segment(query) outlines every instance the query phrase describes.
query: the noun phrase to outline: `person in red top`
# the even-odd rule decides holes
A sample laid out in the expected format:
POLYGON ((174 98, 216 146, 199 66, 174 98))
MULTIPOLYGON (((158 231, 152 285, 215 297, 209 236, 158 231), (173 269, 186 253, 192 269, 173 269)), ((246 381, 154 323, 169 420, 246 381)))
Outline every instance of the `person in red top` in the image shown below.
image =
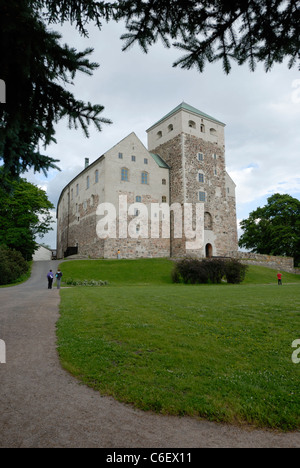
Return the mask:
POLYGON ((278 281, 278 285, 282 285, 282 275, 279 271, 277 274, 278 281))

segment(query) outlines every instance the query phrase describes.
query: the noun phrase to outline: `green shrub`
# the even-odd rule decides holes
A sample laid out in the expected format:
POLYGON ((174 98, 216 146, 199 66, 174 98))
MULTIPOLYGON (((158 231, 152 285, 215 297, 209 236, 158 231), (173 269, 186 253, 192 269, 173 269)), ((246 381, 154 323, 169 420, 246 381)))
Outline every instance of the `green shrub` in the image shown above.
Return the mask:
POLYGON ((209 279, 209 273, 203 262, 195 259, 183 259, 175 264, 174 272, 172 276, 177 278, 177 282, 182 282, 186 284, 191 284, 208 283, 209 279))
POLYGON ((202 261, 202 262, 207 272, 210 284, 211 283, 221 283, 222 279, 225 275, 225 261, 220 259, 206 259, 202 261))
POLYGON ((5 285, 14 283, 26 273, 27 273, 29 269, 29 265, 24 259, 21 253, 15 250, 9 248, 4 245, 0 245, 0 285, 5 285))
POLYGON ((248 266, 241 263, 237 260, 232 259, 225 262, 225 275, 228 283, 234 284, 238 284, 244 281, 246 273, 248 266))
POLYGON ((244 280, 247 267, 236 260, 208 259, 199 260, 197 259, 184 259, 176 263, 172 272, 172 280, 174 283, 178 283, 182 282, 186 284, 204 284, 211 283, 215 284, 220 283, 225 276, 228 283, 232 283, 236 284, 240 283, 244 280))

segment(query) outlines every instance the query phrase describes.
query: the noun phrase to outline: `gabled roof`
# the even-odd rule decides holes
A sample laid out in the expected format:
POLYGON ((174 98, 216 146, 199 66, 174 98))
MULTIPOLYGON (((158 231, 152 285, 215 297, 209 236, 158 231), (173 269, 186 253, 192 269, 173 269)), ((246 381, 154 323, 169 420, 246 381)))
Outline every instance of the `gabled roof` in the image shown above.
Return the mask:
POLYGON ((181 104, 176 107, 157 122, 148 129, 147 132, 160 123, 174 114, 181 110, 187 111, 187 112, 196 114, 197 115, 204 118, 208 119, 224 126, 226 125, 222 122, 207 114, 206 114, 192 106, 184 102, 181 103, 181 104))

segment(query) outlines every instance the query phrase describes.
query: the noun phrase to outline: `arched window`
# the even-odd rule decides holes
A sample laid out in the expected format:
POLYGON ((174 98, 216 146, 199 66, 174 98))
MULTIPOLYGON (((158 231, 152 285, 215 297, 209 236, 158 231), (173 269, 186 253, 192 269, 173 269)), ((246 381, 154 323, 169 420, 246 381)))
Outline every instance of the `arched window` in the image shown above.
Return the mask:
POLYGON ((210 128, 210 134, 214 136, 216 136, 217 132, 216 129, 212 128, 210 128))
POLYGON ((174 129, 173 124, 170 124, 168 127, 168 132, 169 132, 173 131, 173 127, 174 129))
POLYGON ((201 133, 205 133, 205 125, 203 124, 201 124, 200 129, 201 133))
POLYGON ((213 223, 211 214, 209 212, 205 212, 204 215, 204 229, 207 230, 212 230, 213 228, 213 223))
POLYGON ((123 167, 121 170, 121 180, 124 181, 129 181, 129 171, 128 169, 123 167))
POLYGON ((157 132, 157 139, 163 138, 162 137, 162 131, 158 131, 160 132, 157 132))
POLYGON ((196 126, 196 123, 194 121, 190 120, 188 124, 190 128, 194 128, 195 130, 196 126))

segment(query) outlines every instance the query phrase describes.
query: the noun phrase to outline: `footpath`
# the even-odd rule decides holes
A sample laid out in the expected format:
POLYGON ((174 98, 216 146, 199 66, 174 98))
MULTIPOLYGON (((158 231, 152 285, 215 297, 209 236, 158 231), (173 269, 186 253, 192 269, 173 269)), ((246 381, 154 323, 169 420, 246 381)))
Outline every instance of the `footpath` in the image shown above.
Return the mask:
POLYGON ((4 340, 6 347, 6 364, 0 364, 0 448, 230 448, 246 447, 261 448, 275 447, 290 448, 300 448, 300 432, 286 434, 269 431, 255 430, 207 422, 189 418, 168 417, 139 411, 120 403, 109 397, 103 397, 97 392, 81 384, 61 368, 56 348, 56 323, 59 317, 59 308, 60 298, 58 289, 48 290, 46 276, 49 269, 56 270, 59 262, 35 262, 30 280, 19 286, 0 289, 0 340, 4 340))

